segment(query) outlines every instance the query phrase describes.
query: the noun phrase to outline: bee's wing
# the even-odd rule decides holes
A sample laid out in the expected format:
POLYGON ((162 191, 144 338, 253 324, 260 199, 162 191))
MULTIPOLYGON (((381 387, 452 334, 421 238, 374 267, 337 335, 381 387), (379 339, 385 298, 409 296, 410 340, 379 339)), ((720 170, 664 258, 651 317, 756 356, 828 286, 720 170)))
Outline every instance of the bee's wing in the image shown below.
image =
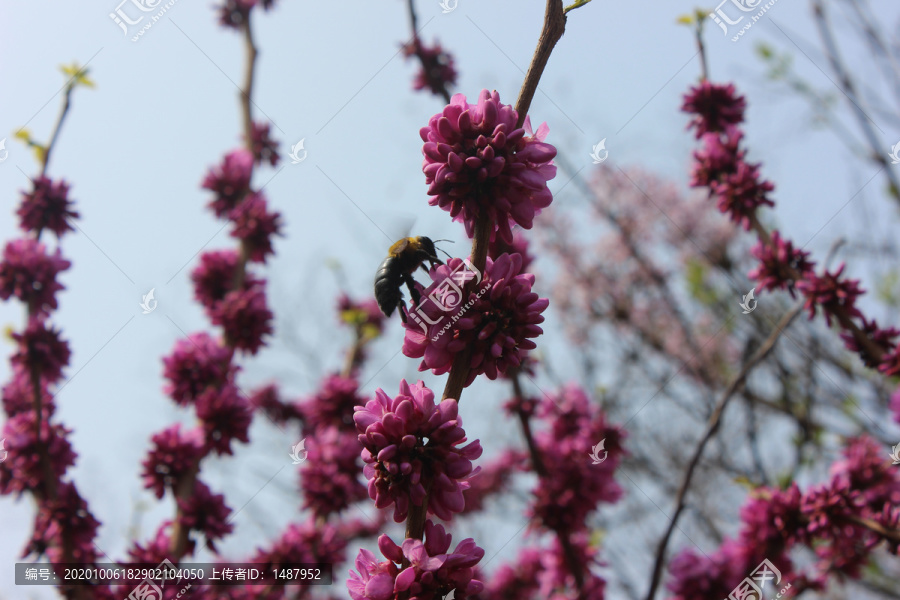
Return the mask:
MULTIPOLYGON (((392 241, 396 241, 411 235, 412 228, 416 221, 416 214, 409 212, 405 212, 390 210, 373 210, 371 215, 373 220, 382 228, 385 233, 392 241)), ((428 235, 427 232, 423 233, 419 232, 423 235, 428 235)))

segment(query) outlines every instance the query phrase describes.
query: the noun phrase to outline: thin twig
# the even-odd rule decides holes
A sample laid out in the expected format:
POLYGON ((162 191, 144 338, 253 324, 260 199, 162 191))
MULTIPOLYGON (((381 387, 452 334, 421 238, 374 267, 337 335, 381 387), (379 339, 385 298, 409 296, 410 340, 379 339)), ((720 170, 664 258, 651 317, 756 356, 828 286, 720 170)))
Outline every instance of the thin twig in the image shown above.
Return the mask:
POLYGON ((71 100, 71 94, 75 86, 74 82, 77 79, 73 79, 66 87, 64 97, 63 106, 60 113, 54 128, 50 141, 47 145, 43 153, 42 161, 41 176, 45 176, 49 163, 51 153, 55 146, 64 121, 69 111, 71 100))
POLYGON ((704 81, 708 79, 708 65, 704 41, 703 38, 703 25, 706 19, 699 19, 698 17, 696 28, 696 41, 700 57, 701 73, 701 79, 704 81))
POLYGON ((646 600, 653 600, 661 579, 667 546, 685 505, 686 496, 692 482, 693 475, 708 443, 718 431, 723 413, 730 401, 743 386, 749 373, 770 353, 784 330, 803 309, 802 301, 782 317, 774 330, 760 347, 743 366, 741 370, 724 391, 708 423, 706 431, 700 440, 688 465, 676 498, 676 507, 667 529, 659 544, 656 554, 652 576, 646 600))

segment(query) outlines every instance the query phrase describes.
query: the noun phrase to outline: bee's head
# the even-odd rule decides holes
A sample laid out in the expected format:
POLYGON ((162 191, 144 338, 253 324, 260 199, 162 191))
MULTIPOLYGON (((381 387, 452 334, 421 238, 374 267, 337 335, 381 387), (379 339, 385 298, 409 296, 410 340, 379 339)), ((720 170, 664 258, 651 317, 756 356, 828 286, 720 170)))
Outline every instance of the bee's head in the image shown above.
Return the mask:
POLYGON ((430 256, 436 256, 436 250, 434 242, 428 237, 424 236, 420 236, 416 238, 420 250, 425 252, 430 256))

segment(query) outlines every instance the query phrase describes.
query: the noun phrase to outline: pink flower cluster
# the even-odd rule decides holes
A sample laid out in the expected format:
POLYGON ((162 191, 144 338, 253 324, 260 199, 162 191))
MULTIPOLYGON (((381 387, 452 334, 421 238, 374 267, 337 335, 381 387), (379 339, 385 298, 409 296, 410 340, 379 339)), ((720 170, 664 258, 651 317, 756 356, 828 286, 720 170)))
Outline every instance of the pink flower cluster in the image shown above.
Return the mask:
POLYGON ((468 488, 467 478, 474 475, 472 461, 481 456, 482 448, 477 440, 460 447, 466 441, 456 399, 445 399, 436 406, 433 393, 420 381, 411 386, 401 379, 399 394, 393 399, 380 389, 376 390, 375 398, 356 408, 354 418, 363 448, 364 473, 369 482, 369 495, 378 509, 394 505, 394 520, 401 523, 407 516, 411 505, 422 506, 426 503, 428 512, 446 521, 464 508, 463 490, 468 488))
POLYGON ((785 490, 761 488, 741 510, 741 527, 737 538, 726 540, 717 552, 699 558, 692 550, 685 551, 671 561, 669 567, 671 578, 668 584, 673 600, 721 600, 764 559, 768 558, 794 587, 825 591, 830 575, 859 578, 874 548, 885 541, 889 552, 897 555, 900 539, 900 475, 884 457, 881 445, 864 435, 850 440, 843 452, 843 458, 831 465, 829 482, 801 491, 794 482, 785 490), (818 560, 809 572, 799 572, 787 553, 796 546, 806 546, 814 552, 818 560))
POLYGON ((221 166, 210 171, 203 182, 203 187, 214 192, 215 196, 210 205, 218 217, 228 218, 235 225, 230 234, 241 242, 241 253, 224 251, 205 253, 192 275, 195 286, 195 296, 204 306, 212 322, 223 327, 228 345, 255 354, 264 343, 262 338, 272 333, 271 322, 273 316, 266 303, 264 281, 246 273, 246 262, 265 262, 267 256, 273 253, 272 237, 280 231, 280 215, 269 211, 263 194, 249 189, 254 160, 252 153, 246 150, 236 150, 226 156, 221 166))
POLYGON ((745 162, 746 151, 740 148, 743 135, 739 127, 743 121, 744 99, 737 95, 733 85, 717 85, 704 80, 685 96, 682 110, 694 115, 689 126, 697 129, 697 137, 703 141, 703 148, 694 153, 695 165, 692 177, 692 186, 709 188, 711 195, 717 196, 719 209, 746 229, 754 228, 761 239, 752 252, 760 264, 749 274, 761 283, 764 289, 788 289, 793 295, 796 289, 804 296, 810 319, 821 309, 829 326, 834 318, 844 331, 842 336, 848 348, 859 353, 864 363, 889 375, 900 374, 900 350, 895 341, 900 332, 892 328, 882 329, 873 321, 867 320, 855 304, 863 292, 857 280, 843 276, 844 264, 840 265, 834 272, 815 273, 807 252, 796 248, 778 232, 768 233, 757 220, 756 211, 762 206, 773 206, 768 196, 775 186, 760 177, 759 165, 745 162))
POLYGON ((454 95, 450 104, 440 113, 432 117, 428 126, 421 129, 420 134, 423 141, 423 168, 428 186, 429 204, 447 210, 453 219, 463 223, 470 238, 474 236, 476 219, 482 215, 491 222, 491 240, 497 234, 509 244, 513 241, 511 225, 517 224, 526 229, 531 229, 535 215, 551 204, 552 196, 546 183, 556 175, 556 167, 551 164, 557 149, 544 142, 549 129, 544 123, 535 134, 531 132, 530 120, 526 119, 524 128, 518 126, 518 115, 513 107, 501 103, 497 92, 482 90, 477 104, 469 104, 463 94, 454 95))
POLYGON ((474 566, 484 557, 484 551, 470 538, 459 543, 453 551, 449 552, 452 536, 444 531, 443 526, 426 521, 424 540, 407 539, 399 546, 386 535, 379 536, 378 547, 386 561, 378 561, 373 552, 362 549, 356 560, 356 571, 351 570, 348 587, 352 600, 392 600, 399 597, 424 600, 438 600, 453 592, 456 599, 465 600, 482 591, 484 585, 475 578, 474 566))
POLYGON ((584 391, 577 385, 571 384, 562 388, 559 393, 546 396, 537 404, 537 416, 550 426, 546 429, 536 433, 534 439, 548 475, 533 491, 534 497, 531 512, 538 524, 552 531, 568 534, 585 530, 588 516, 603 503, 615 503, 622 497, 622 490, 613 477, 623 455, 624 431, 607 423, 603 414, 593 405, 584 391), (604 440, 605 461, 594 465, 590 459, 593 447, 604 440))

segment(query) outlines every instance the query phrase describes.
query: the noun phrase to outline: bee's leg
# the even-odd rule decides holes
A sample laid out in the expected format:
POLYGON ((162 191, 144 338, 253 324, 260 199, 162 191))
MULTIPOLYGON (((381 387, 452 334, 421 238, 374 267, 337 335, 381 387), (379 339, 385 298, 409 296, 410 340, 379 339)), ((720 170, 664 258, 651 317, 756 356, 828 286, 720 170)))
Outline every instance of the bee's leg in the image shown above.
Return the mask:
POLYGON ((418 305, 420 300, 420 295, 418 291, 415 286, 415 281, 411 274, 404 275, 404 280, 409 291, 413 304, 418 305))
POLYGON ((404 301, 400 299, 397 306, 400 317, 402 323, 407 324, 407 310, 404 301))
POLYGON ((444 264, 437 256, 428 255, 425 259, 429 262, 430 268, 427 268, 424 263, 424 262, 420 265, 422 269, 427 272, 437 264, 442 265, 444 264))

